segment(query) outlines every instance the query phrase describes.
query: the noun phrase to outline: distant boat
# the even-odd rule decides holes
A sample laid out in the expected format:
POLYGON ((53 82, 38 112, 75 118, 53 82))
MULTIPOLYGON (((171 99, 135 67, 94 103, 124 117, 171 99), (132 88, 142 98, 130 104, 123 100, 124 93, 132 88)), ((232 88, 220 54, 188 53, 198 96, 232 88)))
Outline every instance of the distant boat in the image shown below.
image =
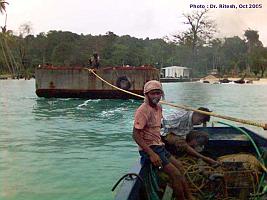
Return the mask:
MULTIPOLYGON (((113 88, 99 79, 85 68, 81 67, 70 67, 48 66, 41 66, 36 69, 35 73, 36 91, 37 96, 42 97, 50 98, 54 97, 59 98, 78 98, 101 99, 139 99, 139 98, 113 88)), ((141 95, 143 95, 143 88, 145 83, 150 80, 159 80, 159 70, 151 66, 143 66, 135 67, 129 66, 103 67, 94 69, 96 74, 97 74, 105 80, 114 85, 122 89, 141 95)))
POLYGON ((232 81, 226 78, 223 79, 218 81, 221 83, 228 83, 232 82, 232 81))
POLYGON ((163 77, 165 78, 160 78, 160 82, 164 83, 175 82, 191 82, 191 79, 187 78, 179 78, 167 77, 163 77))
POLYGON ((241 79, 234 81, 235 82, 233 83, 242 84, 246 83, 242 77, 241 79))

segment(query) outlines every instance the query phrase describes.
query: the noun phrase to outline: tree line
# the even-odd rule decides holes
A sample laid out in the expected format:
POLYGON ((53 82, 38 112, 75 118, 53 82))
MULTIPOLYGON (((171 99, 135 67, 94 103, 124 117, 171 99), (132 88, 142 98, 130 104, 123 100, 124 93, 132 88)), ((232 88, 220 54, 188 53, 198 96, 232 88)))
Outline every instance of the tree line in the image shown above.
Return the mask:
POLYGON ((185 31, 160 39, 140 39, 127 35, 119 36, 110 31, 103 35, 90 35, 78 34, 67 31, 59 31, 53 30, 35 35, 31 34, 31 25, 25 24, 20 27, 20 34, 16 35, 11 31, 6 29, 6 24, 2 29, 0 36, 1 49, 0 58, 0 73, 5 74, 11 74, 15 76, 28 76, 33 74, 35 68, 39 65, 43 65, 47 64, 57 66, 88 66, 88 62, 93 53, 97 52, 100 57, 100 67, 109 66, 129 66, 152 65, 158 68, 175 65, 188 67, 192 69, 193 76, 197 77, 205 75, 212 69, 217 69, 221 75, 239 75, 244 74, 264 77, 267 66, 267 49, 259 39, 259 35, 258 31, 249 29, 244 31, 244 39, 237 36, 221 38, 215 38, 216 26, 215 22, 207 18, 207 9, 189 14, 184 14, 184 23, 189 28, 185 31))

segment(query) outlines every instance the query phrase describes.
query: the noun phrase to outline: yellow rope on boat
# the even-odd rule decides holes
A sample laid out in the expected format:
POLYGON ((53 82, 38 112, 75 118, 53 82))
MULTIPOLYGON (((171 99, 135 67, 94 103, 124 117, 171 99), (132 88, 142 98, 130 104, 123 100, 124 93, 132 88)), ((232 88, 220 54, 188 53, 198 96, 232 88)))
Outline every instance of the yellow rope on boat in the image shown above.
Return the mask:
MULTIPOLYGON (((196 112, 207 115, 215 117, 232 121, 245 124, 263 128, 265 130, 267 130, 267 123, 262 123, 254 121, 242 119, 217 114, 213 112, 207 112, 195 109, 188 106, 179 105, 171 103, 166 102, 164 101, 160 101, 161 105, 162 104, 168 105, 172 107, 179 108, 196 112)), ((125 90, 113 85, 107 81, 105 80, 96 73, 94 69, 90 69, 86 68, 84 69, 89 71, 89 72, 93 74, 99 79, 104 82, 111 87, 128 94, 144 99, 145 97, 141 95, 136 94, 132 92, 125 90)))

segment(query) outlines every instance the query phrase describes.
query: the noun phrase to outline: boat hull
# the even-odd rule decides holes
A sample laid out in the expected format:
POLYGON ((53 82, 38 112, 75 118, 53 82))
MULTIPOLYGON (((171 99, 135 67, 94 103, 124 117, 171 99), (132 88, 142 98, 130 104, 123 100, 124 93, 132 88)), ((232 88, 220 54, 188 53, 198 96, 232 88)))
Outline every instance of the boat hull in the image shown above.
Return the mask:
MULTIPOLYGON (((36 92, 37 96, 41 97, 50 98, 77 98, 96 99, 142 99, 138 97, 133 97, 132 95, 116 90, 79 90, 61 89, 36 89, 36 92)), ((134 90, 130 91, 136 94, 143 95, 143 90, 134 90)))
MULTIPOLYGON (((62 67, 44 66, 42 67, 38 67, 35 72, 36 90, 36 96, 50 98, 54 97, 57 98, 78 98, 101 99, 141 99, 118 90, 105 83, 88 70, 88 68, 76 67, 62 67)), ((111 84, 125 90, 141 95, 143 95, 143 88, 145 83, 150 80, 159 80, 159 72, 156 68, 148 66, 143 66, 139 67, 109 67, 94 69, 94 72, 99 76, 111 84)))
MULTIPOLYGON (((250 153, 256 155, 255 150, 253 146, 249 140, 239 131, 233 128, 229 127, 209 127, 205 128, 197 128, 197 130, 204 131, 208 133, 210 138, 208 144, 205 148, 203 154, 208 155, 206 156, 216 157, 228 154, 240 153, 243 152, 250 153)), ((143 186, 141 181, 137 178, 131 179, 128 178, 123 181, 120 188, 116 193, 115 200, 141 200, 145 199, 145 195, 142 190, 143 186)), ((241 128, 244 130, 251 136, 257 145, 259 147, 265 152, 267 152, 267 139, 259 136, 252 131, 245 128, 241 128)), ((144 168, 141 164, 141 161, 138 161, 129 172, 130 173, 138 174, 142 179, 144 176, 144 168)))

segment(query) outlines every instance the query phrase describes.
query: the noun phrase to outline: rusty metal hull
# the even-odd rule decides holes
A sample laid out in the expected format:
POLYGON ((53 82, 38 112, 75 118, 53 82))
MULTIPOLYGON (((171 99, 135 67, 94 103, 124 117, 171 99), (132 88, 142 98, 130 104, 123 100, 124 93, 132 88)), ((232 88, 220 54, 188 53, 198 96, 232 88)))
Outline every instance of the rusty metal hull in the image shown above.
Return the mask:
MULTIPOLYGON (((79 67, 60 67, 44 66, 36 69, 35 77, 36 83, 36 94, 40 97, 53 98, 51 97, 60 98, 76 98, 99 99, 140 99, 140 98, 124 93, 113 88, 100 80, 85 68, 79 67)), ((159 71, 152 67, 140 66, 142 67, 110 67, 95 69, 95 72, 101 77, 110 83, 120 88, 142 95, 143 93, 143 87, 146 82, 150 80, 159 80, 159 71)))
MULTIPOLYGON (((141 99, 141 98, 133 96, 129 94, 124 93, 120 91, 108 90, 79 90, 53 89, 37 89, 36 92, 37 96, 41 97, 50 98, 77 98, 96 99, 141 99)), ((143 96, 143 91, 130 91, 135 93, 143 96)))

